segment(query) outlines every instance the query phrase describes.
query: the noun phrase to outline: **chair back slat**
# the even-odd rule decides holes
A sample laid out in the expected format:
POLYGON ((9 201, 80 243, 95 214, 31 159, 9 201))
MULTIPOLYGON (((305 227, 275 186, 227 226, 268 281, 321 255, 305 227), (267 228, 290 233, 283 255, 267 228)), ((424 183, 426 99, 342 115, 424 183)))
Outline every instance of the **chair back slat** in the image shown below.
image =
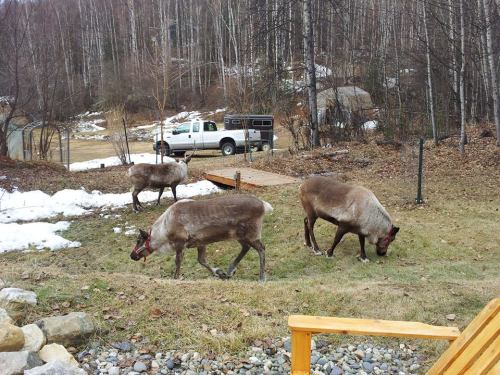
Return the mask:
POLYGON ((495 327, 489 325, 500 312, 500 299, 496 298, 491 301, 469 324, 458 338, 452 342, 448 348, 426 374, 428 375, 439 375, 449 373, 446 371, 452 367, 455 369, 461 365, 466 366, 454 374, 462 373, 469 368, 477 357, 477 353, 479 353, 474 345, 470 347, 471 343, 475 342, 480 347, 483 349, 496 338, 493 336, 487 338, 487 333, 498 335, 498 331, 495 327), (489 327, 486 334, 481 332, 487 327, 489 327), (457 364, 453 363, 458 360, 457 364), (463 356, 461 355, 466 352, 463 356))

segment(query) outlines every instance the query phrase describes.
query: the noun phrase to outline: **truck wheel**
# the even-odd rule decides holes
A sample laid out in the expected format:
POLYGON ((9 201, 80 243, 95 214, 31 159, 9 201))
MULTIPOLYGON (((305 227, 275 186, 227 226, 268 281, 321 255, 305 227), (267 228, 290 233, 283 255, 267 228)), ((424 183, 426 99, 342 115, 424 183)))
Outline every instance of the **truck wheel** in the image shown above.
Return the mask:
MULTIPOLYGON (((164 156, 169 156, 170 154, 170 148, 169 146, 165 141, 163 146, 164 150, 164 156)), ((161 142, 158 142, 157 145, 157 151, 160 155, 161 151, 161 142)))
POLYGON ((221 146, 221 151, 223 156, 225 156, 234 155, 236 151, 236 148, 234 143, 230 141, 225 141, 221 146))

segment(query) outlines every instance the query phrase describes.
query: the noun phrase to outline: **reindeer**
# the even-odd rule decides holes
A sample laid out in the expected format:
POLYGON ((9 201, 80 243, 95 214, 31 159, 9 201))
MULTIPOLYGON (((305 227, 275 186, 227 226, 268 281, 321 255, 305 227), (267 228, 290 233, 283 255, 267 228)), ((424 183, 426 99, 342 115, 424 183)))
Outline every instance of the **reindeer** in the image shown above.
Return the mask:
POLYGON ((164 252, 174 251, 176 255, 175 262, 176 266, 174 278, 179 278, 184 249, 196 247, 198 251, 198 262, 210 271, 213 275, 222 279, 229 278, 233 276, 240 261, 252 247, 258 252, 260 263, 260 281, 265 281, 265 248, 260 239, 263 220, 266 213, 272 212, 273 208, 270 204, 250 195, 243 195, 235 194, 202 200, 180 200, 169 207, 156 221, 148 232, 140 230, 136 245, 130 255, 131 259, 136 261, 147 256, 155 251, 164 252), (227 273, 218 268, 211 267, 206 261, 206 246, 211 243, 236 239, 242 246, 241 251, 228 268, 227 273))
POLYGON ((177 185, 183 182, 187 179, 188 169, 188 164, 191 159, 192 155, 189 155, 179 162, 174 161, 163 164, 149 164, 143 163, 134 165, 128 169, 128 175, 132 185, 132 189, 133 207, 134 211, 138 211, 142 206, 138 198, 138 194, 147 187, 159 188, 159 195, 157 201, 158 206, 165 187, 170 187, 172 191, 175 201, 177 201, 176 192, 177 185))
POLYGON ((365 237, 371 243, 376 245, 376 251, 379 256, 385 256, 389 245, 394 239, 400 228, 394 226, 388 213, 371 191, 363 187, 345 184, 331 177, 316 176, 308 179, 300 186, 300 198, 306 214, 304 221, 305 245, 311 248, 315 255, 323 255, 315 239, 313 228, 317 218, 321 218, 338 226, 332 246, 327 252, 327 257, 332 257, 335 248, 347 232, 358 234, 360 246, 360 253, 357 257, 364 262, 369 262, 365 252, 365 237))

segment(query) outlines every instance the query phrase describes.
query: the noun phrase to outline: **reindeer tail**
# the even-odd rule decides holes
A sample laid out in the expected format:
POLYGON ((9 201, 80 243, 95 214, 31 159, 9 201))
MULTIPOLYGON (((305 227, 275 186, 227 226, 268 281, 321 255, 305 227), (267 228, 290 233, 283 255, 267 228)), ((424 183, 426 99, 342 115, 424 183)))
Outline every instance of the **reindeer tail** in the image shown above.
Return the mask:
POLYGON ((273 207, 268 202, 264 201, 262 201, 262 202, 264 206, 264 210, 266 214, 269 213, 273 212, 273 207))

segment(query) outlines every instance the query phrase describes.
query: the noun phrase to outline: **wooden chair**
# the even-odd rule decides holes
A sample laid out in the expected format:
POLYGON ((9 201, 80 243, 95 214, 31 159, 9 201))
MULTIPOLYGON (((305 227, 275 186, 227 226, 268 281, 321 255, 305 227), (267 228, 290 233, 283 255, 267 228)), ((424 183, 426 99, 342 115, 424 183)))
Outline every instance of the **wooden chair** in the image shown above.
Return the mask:
POLYGON ((500 375, 500 298, 496 298, 489 303, 470 323, 462 333, 455 327, 434 326, 416 322, 411 322, 376 320, 327 317, 295 315, 289 317, 288 324, 292 334, 292 362, 291 375, 310 375, 311 345, 311 335, 317 333, 327 333, 374 336, 384 336, 429 339, 442 339, 450 341, 450 345, 428 372, 427 375, 454 374, 481 375, 481 374, 500 375))

